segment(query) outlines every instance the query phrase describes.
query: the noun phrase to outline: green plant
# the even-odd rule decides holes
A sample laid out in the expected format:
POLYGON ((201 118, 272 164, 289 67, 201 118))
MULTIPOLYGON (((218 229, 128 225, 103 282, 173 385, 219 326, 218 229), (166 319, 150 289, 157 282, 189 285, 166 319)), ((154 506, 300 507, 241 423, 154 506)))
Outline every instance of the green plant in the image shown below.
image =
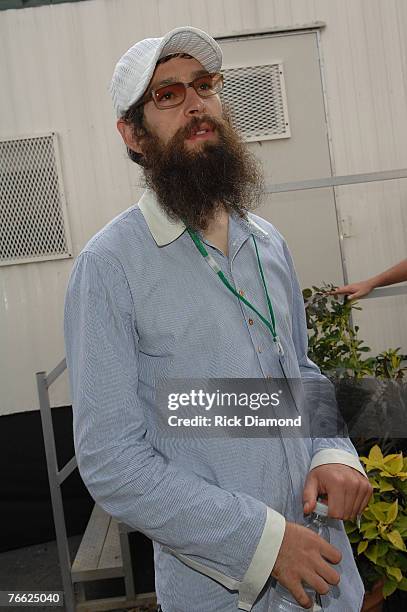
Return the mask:
POLYGON ((405 539, 407 535, 407 458, 401 453, 384 455, 376 444, 370 451, 368 457, 360 457, 364 465, 374 492, 369 504, 363 513, 359 527, 354 522, 346 521, 345 526, 355 557, 358 568, 365 586, 369 590, 377 580, 384 579, 383 593, 386 598, 397 589, 407 591, 407 549, 405 543, 405 539))
MULTIPOLYGON (((347 423, 356 415, 365 413, 359 411, 369 404, 374 407, 386 404, 386 393, 392 385, 402 381, 407 368, 403 366, 399 348, 386 350, 376 356, 368 355, 372 350, 358 337, 359 327, 352 325, 352 310, 362 310, 355 302, 344 301, 331 293, 336 287, 327 284, 303 291, 309 335, 309 356, 336 385, 338 404, 347 423)), ((346 522, 345 526, 363 582, 368 591, 379 580, 384 580, 383 593, 386 598, 398 589, 407 591, 407 551, 405 543, 407 536, 407 458, 401 453, 387 454, 398 442, 385 436, 379 439, 365 438, 353 439, 358 452, 368 453, 368 457, 361 457, 374 490, 373 495, 361 518, 360 528, 354 522, 346 522)))
POLYGON ((344 301, 340 298, 331 294, 335 287, 331 284, 325 284, 321 287, 314 287, 302 290, 305 305, 307 325, 309 332, 309 356, 321 369, 326 375, 338 378, 352 378, 357 380, 367 377, 402 379, 407 368, 402 366, 402 356, 399 352, 401 348, 389 349, 376 356, 366 355, 372 351, 358 336, 359 326, 352 326, 352 310, 363 310, 355 301, 344 301))

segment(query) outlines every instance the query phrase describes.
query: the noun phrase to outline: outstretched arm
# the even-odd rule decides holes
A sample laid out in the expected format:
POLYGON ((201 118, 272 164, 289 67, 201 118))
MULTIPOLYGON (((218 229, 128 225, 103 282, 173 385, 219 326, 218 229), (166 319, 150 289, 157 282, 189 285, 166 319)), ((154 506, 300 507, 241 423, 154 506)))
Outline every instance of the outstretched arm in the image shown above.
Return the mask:
POLYGON ((378 275, 370 278, 366 280, 350 284, 340 287, 333 292, 334 295, 345 294, 350 295, 350 299, 354 300, 368 295, 373 289, 405 281, 407 281, 407 259, 401 261, 397 264, 378 275))

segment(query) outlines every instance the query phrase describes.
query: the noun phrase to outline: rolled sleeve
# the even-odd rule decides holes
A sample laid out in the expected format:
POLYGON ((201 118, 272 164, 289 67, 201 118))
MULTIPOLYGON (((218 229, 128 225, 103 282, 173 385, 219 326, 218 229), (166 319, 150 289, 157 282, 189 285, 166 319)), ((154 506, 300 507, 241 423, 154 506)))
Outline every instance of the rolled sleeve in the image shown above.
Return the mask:
POLYGON ((282 515, 268 507, 266 521, 263 532, 249 567, 244 577, 241 585, 239 589, 239 602, 238 607, 242 610, 250 611, 259 594, 270 576, 278 555, 283 539, 285 531, 285 519, 282 515))
POLYGON ((248 568, 241 581, 221 573, 214 568, 210 568, 174 550, 167 548, 172 554, 189 567, 206 575, 231 590, 239 592, 238 609, 250 611, 270 576, 282 543, 285 531, 285 519, 282 515, 271 508, 267 507, 266 519, 262 534, 248 568))
POLYGON ((355 469, 367 478, 367 476, 358 458, 350 452, 338 448, 332 449, 327 448, 316 452, 311 461, 310 470, 311 470, 321 465, 336 463, 346 465, 355 469))

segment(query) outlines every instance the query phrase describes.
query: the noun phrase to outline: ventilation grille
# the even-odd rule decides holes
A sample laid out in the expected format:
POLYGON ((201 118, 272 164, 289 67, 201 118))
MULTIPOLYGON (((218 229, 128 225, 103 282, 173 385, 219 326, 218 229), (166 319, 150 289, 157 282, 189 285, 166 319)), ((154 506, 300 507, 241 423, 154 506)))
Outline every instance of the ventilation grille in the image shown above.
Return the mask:
POLYGON ((66 224, 65 209, 60 187, 61 178, 58 174, 59 163, 57 158, 56 137, 54 133, 46 136, 0 141, 0 265, 66 257, 70 256, 66 224))
POLYGON ((286 138, 290 136, 283 70, 282 63, 273 63, 275 64, 231 68, 223 70, 225 81, 222 97, 231 106, 236 127, 246 141, 253 141, 286 138))

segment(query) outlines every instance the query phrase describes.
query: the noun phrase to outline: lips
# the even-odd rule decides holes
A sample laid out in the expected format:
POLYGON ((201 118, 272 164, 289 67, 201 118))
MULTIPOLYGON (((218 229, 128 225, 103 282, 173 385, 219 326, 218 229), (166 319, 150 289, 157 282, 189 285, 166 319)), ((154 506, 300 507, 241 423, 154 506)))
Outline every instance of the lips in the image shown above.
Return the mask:
POLYGON ((214 127, 208 123, 206 122, 202 122, 197 126, 193 127, 189 132, 188 137, 186 138, 191 139, 199 137, 204 137, 206 133, 207 134, 210 134, 214 132, 214 127))

